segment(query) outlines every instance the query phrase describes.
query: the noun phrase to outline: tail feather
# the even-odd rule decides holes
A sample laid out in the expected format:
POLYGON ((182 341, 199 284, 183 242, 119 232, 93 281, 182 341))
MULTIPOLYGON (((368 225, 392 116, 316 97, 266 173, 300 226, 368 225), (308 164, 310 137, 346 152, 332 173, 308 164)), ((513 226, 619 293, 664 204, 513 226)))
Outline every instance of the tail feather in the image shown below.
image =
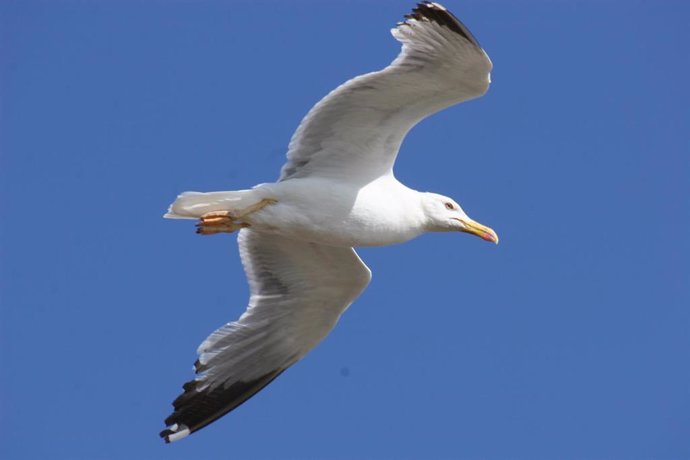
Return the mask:
POLYGON ((251 202, 251 195, 252 190, 242 190, 238 191, 233 191, 211 192, 206 193, 189 191, 179 195, 175 201, 169 206, 167 213, 162 217, 172 219, 197 219, 209 212, 225 210, 230 210, 245 207, 247 202, 251 202))

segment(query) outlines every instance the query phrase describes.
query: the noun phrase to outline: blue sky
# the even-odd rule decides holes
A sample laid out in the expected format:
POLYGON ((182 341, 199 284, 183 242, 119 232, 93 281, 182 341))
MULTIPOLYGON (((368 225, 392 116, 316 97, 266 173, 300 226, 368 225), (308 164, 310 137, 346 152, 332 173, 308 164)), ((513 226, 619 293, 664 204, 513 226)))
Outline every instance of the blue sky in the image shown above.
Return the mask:
POLYGON ((399 51, 388 31, 413 5, 412 1, 285 2, 271 1, 25 1, 0 1, 0 191, 4 197, 0 242, 0 456, 4 459, 382 458, 589 459, 690 458, 690 125, 689 3, 682 1, 445 1, 482 43, 494 62, 493 85, 485 97, 453 108, 424 121, 409 134, 395 168, 398 177, 412 187, 454 196, 471 216, 497 230, 502 242, 497 247, 462 234, 427 235, 403 245, 359 251, 374 273, 373 282, 320 347, 235 412, 181 442, 165 446, 157 435, 183 382, 191 378, 196 346, 213 330, 243 312, 247 291, 233 236, 197 237, 190 222, 163 221, 161 215, 179 191, 242 189, 277 177, 290 135, 311 105, 346 78, 385 66, 399 51))

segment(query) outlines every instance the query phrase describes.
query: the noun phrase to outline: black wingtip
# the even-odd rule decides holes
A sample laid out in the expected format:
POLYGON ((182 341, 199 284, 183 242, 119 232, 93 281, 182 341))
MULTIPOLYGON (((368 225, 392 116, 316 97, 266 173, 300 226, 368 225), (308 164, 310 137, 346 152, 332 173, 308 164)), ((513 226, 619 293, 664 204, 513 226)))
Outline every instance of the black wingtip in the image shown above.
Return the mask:
POLYGON ((464 24, 455 16, 443 6, 434 2, 425 1, 417 4, 412 13, 405 15, 405 18, 419 20, 425 19, 445 27, 462 36, 477 47, 481 48, 480 44, 464 24))
POLYGON ((159 433, 160 437, 163 439, 166 444, 169 444, 170 442, 169 436, 175 433, 173 431, 169 429, 165 429, 159 433))
POLYGON ((242 404, 280 375, 286 369, 279 369, 247 382, 239 381, 227 387, 220 385, 211 389, 207 388, 200 389, 200 381, 196 380, 189 381, 183 385, 184 393, 177 397, 173 403, 174 412, 164 420, 167 428, 160 432, 160 436, 168 443, 184 437, 206 426, 242 404))

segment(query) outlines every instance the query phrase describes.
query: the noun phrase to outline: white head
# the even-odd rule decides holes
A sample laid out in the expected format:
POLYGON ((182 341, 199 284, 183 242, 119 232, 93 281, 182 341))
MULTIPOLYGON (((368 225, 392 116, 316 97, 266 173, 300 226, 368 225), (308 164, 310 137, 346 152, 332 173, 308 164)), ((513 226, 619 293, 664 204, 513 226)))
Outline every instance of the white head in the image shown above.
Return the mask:
POLYGON ((473 234, 485 240, 498 244, 498 237, 492 229, 481 224, 471 219, 455 201, 450 198, 434 193, 421 193, 423 209, 427 218, 427 231, 434 232, 441 232, 458 231, 473 234))

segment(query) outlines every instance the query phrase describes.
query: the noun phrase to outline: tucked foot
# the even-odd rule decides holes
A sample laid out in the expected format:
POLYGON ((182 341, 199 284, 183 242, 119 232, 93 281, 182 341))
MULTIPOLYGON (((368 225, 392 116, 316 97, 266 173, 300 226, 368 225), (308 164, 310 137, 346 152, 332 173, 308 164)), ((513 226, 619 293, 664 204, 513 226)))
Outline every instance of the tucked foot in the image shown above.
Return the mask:
POLYGON ((209 225, 224 224, 222 223, 232 222, 238 218, 230 211, 213 211, 208 213, 204 214, 200 217, 200 224, 209 225))
POLYGON ((204 235, 208 235, 220 233, 231 233, 247 226, 247 224, 244 224, 235 222, 236 216, 228 211, 214 211, 202 215, 196 226, 197 228, 196 233, 204 235))
POLYGON ((276 203, 278 201, 271 199, 265 199, 245 208, 234 212, 230 211, 215 211, 207 213, 201 216, 196 226, 197 228, 196 233, 204 235, 208 235, 220 233, 231 233, 250 226, 250 224, 240 221, 249 215, 262 209, 267 205, 276 203))
POLYGON ((243 228, 249 227, 250 225, 246 223, 233 223, 217 225, 208 226, 198 222, 196 233, 203 235, 210 235, 220 233, 232 233, 243 228))

